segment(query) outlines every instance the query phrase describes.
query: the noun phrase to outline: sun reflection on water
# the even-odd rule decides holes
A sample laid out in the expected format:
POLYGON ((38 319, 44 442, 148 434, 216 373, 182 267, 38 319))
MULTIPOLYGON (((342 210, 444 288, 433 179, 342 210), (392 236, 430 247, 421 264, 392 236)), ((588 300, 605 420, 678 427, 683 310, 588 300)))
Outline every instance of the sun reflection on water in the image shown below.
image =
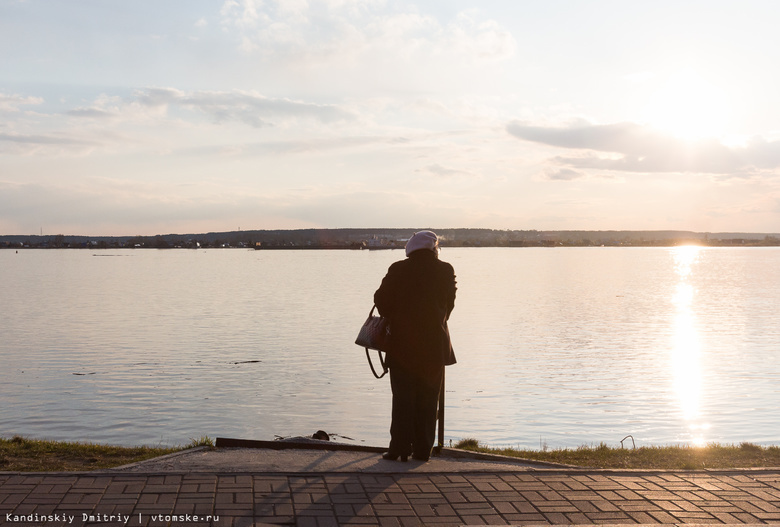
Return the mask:
POLYGON ((699 260, 701 248, 697 246, 684 246, 673 249, 675 270, 679 278, 672 301, 676 308, 671 363, 673 370, 675 390, 678 398, 682 416, 688 425, 691 436, 689 440, 693 445, 700 446, 706 443, 704 436, 709 425, 701 422, 702 370, 702 350, 696 326, 696 319, 694 307, 695 289, 689 281, 694 264, 699 260))

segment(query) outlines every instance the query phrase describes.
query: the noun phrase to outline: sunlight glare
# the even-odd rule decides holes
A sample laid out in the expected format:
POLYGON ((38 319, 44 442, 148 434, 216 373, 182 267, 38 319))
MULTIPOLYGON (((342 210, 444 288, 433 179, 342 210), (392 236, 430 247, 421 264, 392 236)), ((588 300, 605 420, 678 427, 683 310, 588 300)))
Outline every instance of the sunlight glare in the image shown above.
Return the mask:
POLYGON ((690 440, 691 445, 695 447, 702 447, 706 446, 707 442, 705 440, 702 436, 696 436, 690 440))
MULTIPOLYGON (((700 415, 700 402, 702 391, 702 364, 701 347, 696 326, 696 319, 694 310, 695 288, 689 282, 693 267, 699 258, 701 247, 695 246, 681 246, 673 250, 675 271, 679 279, 672 301, 676 308, 671 364, 672 364, 675 388, 684 420, 688 422, 691 432, 705 430, 709 426, 696 422, 700 415)), ((704 436, 700 433, 695 433, 691 440, 694 445, 704 444, 704 436)))
POLYGON ((644 119, 647 124, 685 140, 694 140, 708 138, 717 138, 726 134, 729 117, 729 104, 724 90, 712 84, 692 70, 684 70, 669 77, 659 90, 654 93, 645 109, 644 119))
POLYGON ((680 277, 681 281, 686 280, 691 273, 693 264, 697 261, 702 247, 695 245, 684 245, 673 248, 673 257, 675 265, 675 271, 680 277))
POLYGON ((675 300, 679 312, 675 320, 675 330, 673 356, 673 364, 676 389, 684 417, 688 421, 695 419, 699 413, 699 405, 701 385, 700 346, 694 323, 694 317, 690 308, 692 296, 692 290, 688 284, 680 284, 675 300))

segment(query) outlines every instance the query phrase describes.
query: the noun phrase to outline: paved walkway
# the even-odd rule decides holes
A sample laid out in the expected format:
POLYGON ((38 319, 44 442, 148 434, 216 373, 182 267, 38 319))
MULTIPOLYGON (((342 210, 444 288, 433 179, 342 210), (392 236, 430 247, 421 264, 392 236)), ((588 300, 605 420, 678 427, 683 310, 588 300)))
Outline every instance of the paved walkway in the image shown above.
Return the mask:
MULTIPOLYGON (((658 471, 648 472, 525 468, 519 465, 516 470, 435 472, 394 469, 386 472, 260 472, 230 471, 149 473, 118 471, 95 473, 0 473, 0 526, 46 525, 155 526, 242 526, 274 524, 320 527, 335 525, 405 526, 416 525, 597 524, 753 524, 780 523, 780 469, 740 471, 675 472, 658 471)), ((394 468, 413 464, 393 463, 394 468)))

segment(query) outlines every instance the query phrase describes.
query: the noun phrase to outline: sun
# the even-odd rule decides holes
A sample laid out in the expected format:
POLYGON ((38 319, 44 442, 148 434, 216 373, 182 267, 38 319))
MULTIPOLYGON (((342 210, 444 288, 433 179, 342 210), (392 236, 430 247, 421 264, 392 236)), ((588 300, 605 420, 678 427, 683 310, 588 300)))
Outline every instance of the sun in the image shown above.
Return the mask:
POLYGON ((644 123, 682 139, 693 140, 723 137, 727 132, 729 109, 728 98, 724 90, 704 78, 692 69, 685 69, 669 76, 650 97, 645 110, 644 123))

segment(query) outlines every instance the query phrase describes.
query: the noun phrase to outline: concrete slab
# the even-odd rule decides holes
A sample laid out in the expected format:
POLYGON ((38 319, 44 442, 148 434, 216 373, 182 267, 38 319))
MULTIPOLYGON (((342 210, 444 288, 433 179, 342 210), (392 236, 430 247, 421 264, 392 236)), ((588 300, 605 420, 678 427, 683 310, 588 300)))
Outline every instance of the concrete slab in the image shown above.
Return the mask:
POLYGON ((420 473, 511 472, 529 469, 540 465, 505 459, 456 458, 446 453, 440 457, 432 457, 427 463, 410 459, 406 462, 383 460, 379 452, 367 451, 358 451, 290 449, 281 450, 262 448, 198 448, 114 469, 111 472, 144 473, 200 472, 290 473, 356 472, 361 473, 420 473))

